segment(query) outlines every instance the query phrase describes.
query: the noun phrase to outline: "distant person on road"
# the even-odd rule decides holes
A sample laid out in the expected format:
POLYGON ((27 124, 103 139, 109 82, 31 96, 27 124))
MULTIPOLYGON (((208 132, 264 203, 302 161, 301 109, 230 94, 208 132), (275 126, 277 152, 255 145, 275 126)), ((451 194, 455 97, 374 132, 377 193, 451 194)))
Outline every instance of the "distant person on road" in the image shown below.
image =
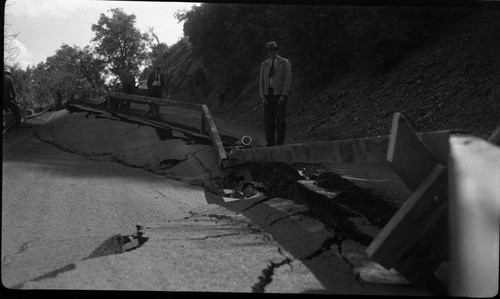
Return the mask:
MULTIPOLYGON (((149 96, 152 97, 156 98, 161 99, 163 90, 165 84, 164 77, 160 72, 161 68, 159 66, 155 66, 153 72, 149 74, 147 82, 149 96)), ((159 106, 153 104, 152 107, 152 117, 156 118, 159 117, 159 106)))
MULTIPOLYGON (((135 77, 133 73, 132 68, 127 68, 121 73, 120 78, 122 85, 122 89, 123 93, 130 94, 134 94, 135 84, 135 77)), ((127 112, 130 108, 130 100, 126 99, 122 101, 122 109, 126 110, 127 112)))
POLYGON ((292 80, 291 70, 291 66, 288 60, 278 55, 278 45, 273 41, 266 44, 268 58, 261 65, 259 88, 260 97, 264 105, 264 113, 265 131, 267 146, 283 145, 285 140, 286 122, 286 108, 292 80))
POLYGON ((4 69, 3 102, 3 108, 9 108, 12 112, 14 116, 16 125, 21 125, 21 113, 20 108, 16 101, 16 90, 14 84, 14 80, 13 80, 11 72, 9 68, 5 67, 4 69))
POLYGON ((131 68, 127 68, 122 72, 120 77, 122 84, 122 89, 124 93, 128 94, 132 94, 134 93, 135 83, 135 77, 133 72, 131 68))

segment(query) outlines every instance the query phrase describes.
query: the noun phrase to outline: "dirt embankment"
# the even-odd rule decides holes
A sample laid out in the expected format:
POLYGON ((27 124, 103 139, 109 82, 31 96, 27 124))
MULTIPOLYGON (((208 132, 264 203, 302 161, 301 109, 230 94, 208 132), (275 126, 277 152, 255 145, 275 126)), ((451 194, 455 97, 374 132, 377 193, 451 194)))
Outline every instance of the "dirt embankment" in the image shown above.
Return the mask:
MULTIPOLYGON (((392 114, 401 111, 418 131, 426 131, 448 129, 462 129, 480 137, 487 137, 500 123, 500 33, 500 10, 480 10, 458 22, 453 22, 437 33, 432 42, 407 52, 398 63, 387 69, 376 71, 364 62, 339 75, 323 89, 311 90, 301 87, 300 79, 295 78, 288 108, 288 133, 292 140, 312 141, 362 137, 389 134, 392 114)), ((263 107, 258 98, 258 66, 253 72, 255 79, 248 83, 237 98, 230 103, 219 103, 217 92, 207 92, 206 83, 202 74, 206 74, 201 62, 195 59, 189 46, 183 46, 171 55, 164 63, 171 87, 172 99, 208 103, 214 116, 254 127, 263 128, 263 107)))

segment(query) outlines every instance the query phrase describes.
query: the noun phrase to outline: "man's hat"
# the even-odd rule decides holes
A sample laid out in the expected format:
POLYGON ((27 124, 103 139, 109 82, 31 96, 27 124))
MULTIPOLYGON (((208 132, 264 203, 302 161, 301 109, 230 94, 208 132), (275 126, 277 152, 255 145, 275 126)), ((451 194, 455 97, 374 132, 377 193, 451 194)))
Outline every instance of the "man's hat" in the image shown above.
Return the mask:
POLYGON ((274 41, 270 41, 272 42, 268 42, 266 45, 266 49, 278 49, 277 43, 274 41))

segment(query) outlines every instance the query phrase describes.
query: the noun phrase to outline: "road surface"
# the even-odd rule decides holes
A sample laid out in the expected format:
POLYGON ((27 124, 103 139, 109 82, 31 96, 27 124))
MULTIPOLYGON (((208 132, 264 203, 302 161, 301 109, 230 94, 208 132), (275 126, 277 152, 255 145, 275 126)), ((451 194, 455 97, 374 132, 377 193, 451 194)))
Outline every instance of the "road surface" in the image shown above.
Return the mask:
POLYGON ((214 153, 209 143, 177 131, 165 131, 117 119, 106 113, 101 114, 62 110, 31 119, 28 127, 15 129, 3 136, 2 201, 2 282, 7 288, 36 289, 96 289, 249 292, 422 295, 428 293, 413 288, 395 272, 384 269, 369 259, 363 246, 349 240, 342 240, 320 222, 310 217, 305 207, 281 198, 261 198, 227 201, 207 191, 208 186, 214 187, 226 173, 217 169, 214 153))

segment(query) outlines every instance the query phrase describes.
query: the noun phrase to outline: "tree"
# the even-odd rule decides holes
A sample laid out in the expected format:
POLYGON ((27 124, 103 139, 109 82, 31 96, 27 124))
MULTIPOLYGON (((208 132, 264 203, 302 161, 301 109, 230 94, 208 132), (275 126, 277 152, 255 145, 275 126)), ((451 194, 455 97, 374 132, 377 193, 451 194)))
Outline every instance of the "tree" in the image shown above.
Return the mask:
POLYGON ((155 32, 153 27, 149 27, 149 33, 152 37, 149 44, 150 49, 146 63, 147 64, 147 68, 151 68, 156 62, 158 59, 162 57, 169 52, 169 48, 167 44, 162 42, 160 42, 159 38, 155 32), (153 42, 156 41, 156 44, 153 42))
POLYGON ((44 61, 32 68, 28 67, 25 72, 21 72, 16 69, 15 81, 21 95, 20 100, 27 107, 35 107, 51 105, 54 100, 54 90, 60 90, 73 89, 77 87, 90 88, 98 88, 104 84, 103 76, 104 72, 104 62, 95 57, 90 47, 86 46, 83 49, 75 45, 71 46, 64 44, 55 53, 44 61))
MULTIPOLYGON (((8 30, 8 28, 11 24, 7 22, 6 18, 6 14, 5 13, 4 32, 4 60, 5 62, 9 62, 15 60, 19 54, 20 50, 19 46, 16 42, 17 37, 19 33, 14 34, 10 34, 8 30)), ((11 6, 14 3, 10 3, 5 5, 5 7, 11 6)))
POLYGON ((106 74, 105 65, 106 64, 104 60, 98 58, 94 51, 88 46, 86 46, 82 49, 79 49, 79 52, 77 53, 78 61, 78 75, 87 80, 87 81, 94 89, 104 84, 103 74, 104 75, 106 74))
POLYGON ((8 64, 7 66, 10 70, 13 78, 16 91, 16 99, 20 106, 24 108, 34 108, 38 106, 31 96, 30 91, 30 84, 29 86, 30 78, 29 74, 30 70, 29 65, 26 70, 22 69, 19 63, 16 63, 12 65, 8 64))
POLYGON ((135 27, 136 17, 134 14, 127 15, 121 8, 115 8, 107 11, 111 12, 111 16, 101 14, 97 24, 93 24, 91 28, 95 35, 92 41, 96 43, 95 51, 105 63, 108 71, 118 77, 125 69, 130 68, 137 70, 145 61, 148 58, 146 48, 151 39, 147 33, 142 33, 135 27))

